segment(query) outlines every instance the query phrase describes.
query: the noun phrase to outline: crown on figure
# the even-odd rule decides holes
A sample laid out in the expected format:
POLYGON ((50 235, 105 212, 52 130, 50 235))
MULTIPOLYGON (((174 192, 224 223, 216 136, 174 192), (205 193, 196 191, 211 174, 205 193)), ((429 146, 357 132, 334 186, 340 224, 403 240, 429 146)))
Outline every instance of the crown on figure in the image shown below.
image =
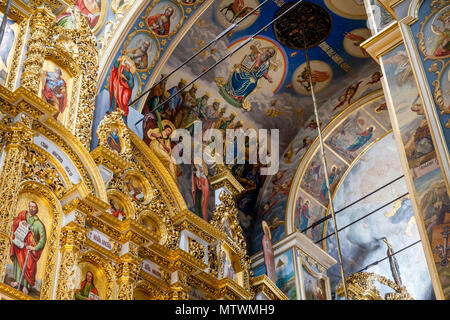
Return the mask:
POLYGON ((181 84, 186 85, 187 81, 185 79, 181 78, 180 81, 181 84))
POLYGON ((235 117, 237 116, 237 114, 234 110, 232 113, 231 111, 231 115, 235 117))
POLYGON ((193 88, 198 89, 199 87, 199 85, 195 83, 193 84, 193 88))
POLYGON ((215 99, 214 102, 215 103, 219 103, 220 105, 221 101, 219 99, 215 99))
POLYGON ((208 98, 212 96, 211 95, 207 90, 204 94, 204 96, 207 96, 208 98))

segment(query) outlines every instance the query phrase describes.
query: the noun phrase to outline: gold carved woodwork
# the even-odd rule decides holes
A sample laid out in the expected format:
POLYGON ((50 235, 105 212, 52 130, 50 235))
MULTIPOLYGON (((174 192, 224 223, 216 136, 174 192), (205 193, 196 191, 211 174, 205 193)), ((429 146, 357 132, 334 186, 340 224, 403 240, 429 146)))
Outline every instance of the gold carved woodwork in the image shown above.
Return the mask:
POLYGON ((204 262, 206 248, 200 243, 193 239, 189 238, 188 239, 188 250, 191 255, 193 255, 194 258, 202 262, 204 262))
POLYGON ((27 43, 27 56, 23 64, 23 73, 21 79, 21 84, 27 89, 37 95, 39 94, 40 77, 41 77, 42 68, 45 58, 45 54, 48 43, 49 34, 51 30, 49 27, 54 19, 54 16, 47 8, 43 7, 35 10, 30 17, 30 36, 27 43))
POLYGON ((130 242, 131 248, 130 252, 121 257, 121 260, 115 265, 115 269, 117 280, 118 290, 117 295, 117 299, 122 300, 132 300, 137 278, 138 277, 142 262, 142 259, 138 257, 138 248, 130 242))
MULTIPOLYGON (((354 300, 414 300, 409 294, 406 287, 401 287, 392 281, 383 276, 372 273, 360 272, 351 275, 345 278, 346 283, 349 294, 349 299, 354 300), (375 285, 375 281, 387 286, 395 290, 393 293, 387 293, 383 299, 375 285)), ((344 297, 344 289, 341 281, 338 288, 337 293, 340 297, 344 297)))
POLYGON ((223 187, 227 188, 234 196, 240 195, 245 189, 233 175, 225 165, 221 164, 217 164, 216 169, 216 173, 214 177, 209 178, 211 185, 215 190, 219 189, 223 187))
POLYGON ((11 128, 10 140, 5 148, 5 156, 0 177, 0 233, 1 237, 0 252, 0 276, 4 275, 9 253, 9 249, 10 245, 9 241, 12 231, 13 215, 16 208, 17 199, 19 191, 20 183, 22 180, 22 170, 24 159, 27 153, 27 149, 32 143, 33 132, 30 128, 32 120, 26 115, 22 113, 21 122, 16 122, 11 128))
POLYGON ((74 290, 73 283, 76 268, 79 262, 79 256, 86 239, 85 214, 79 211, 75 211, 75 219, 67 225, 61 230, 61 237, 60 241, 61 245, 61 258, 56 293, 56 300, 69 300, 73 299, 74 290))

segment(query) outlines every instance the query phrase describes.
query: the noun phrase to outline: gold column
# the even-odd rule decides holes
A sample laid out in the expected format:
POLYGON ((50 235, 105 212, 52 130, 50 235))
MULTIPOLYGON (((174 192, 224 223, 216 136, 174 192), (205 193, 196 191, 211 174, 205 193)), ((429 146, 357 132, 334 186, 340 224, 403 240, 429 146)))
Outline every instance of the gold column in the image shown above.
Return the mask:
POLYGON ((28 43, 27 56, 23 64, 23 73, 21 79, 22 86, 34 93, 38 95, 40 79, 45 56, 47 41, 49 36, 50 26, 52 25, 54 18, 53 14, 46 8, 39 7, 31 16, 30 29, 30 36, 28 43))
POLYGON ((175 271, 172 275, 172 281, 170 288, 167 293, 166 296, 167 300, 189 300, 189 288, 187 284, 187 276, 179 271, 175 271))
POLYGON ((56 300, 70 300, 74 299, 73 291, 74 289, 72 284, 75 273, 75 269, 78 265, 80 252, 85 242, 87 229, 85 227, 85 214, 75 210, 75 219, 62 228, 61 233, 61 255, 60 268, 58 274, 56 296, 56 300))
MULTIPOLYGON (((137 252, 137 246, 133 244, 135 250, 131 250, 123 255, 121 257, 119 262, 115 265, 115 269, 117 280, 118 289, 117 294, 117 300, 132 300, 137 278, 142 264, 142 259, 138 257, 137 252)), ((126 245, 123 246, 126 247, 126 245)))
POLYGON ((3 280, 6 266, 8 259, 12 229, 13 218, 17 200, 19 186, 22 179, 22 169, 28 146, 32 143, 33 131, 31 130, 32 118, 24 114, 18 116, 19 120, 10 127, 11 133, 10 139, 5 148, 5 155, 0 178, 0 268, 0 280, 3 280))

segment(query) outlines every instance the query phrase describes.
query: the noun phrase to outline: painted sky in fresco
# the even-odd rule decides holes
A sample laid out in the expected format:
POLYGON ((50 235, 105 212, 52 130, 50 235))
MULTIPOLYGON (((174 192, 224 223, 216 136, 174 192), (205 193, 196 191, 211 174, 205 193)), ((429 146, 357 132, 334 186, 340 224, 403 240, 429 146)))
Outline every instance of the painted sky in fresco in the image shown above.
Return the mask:
MULTIPOLYGON (((380 239, 386 236, 394 251, 398 251, 420 239, 415 220, 410 200, 405 197, 382 209, 368 217, 343 230, 339 234, 344 262, 345 274, 351 274, 357 272, 368 265, 386 257, 387 245, 380 239)), ((350 202, 367 194, 386 183, 402 175, 400 161, 393 135, 391 134, 384 138, 365 154, 349 173, 335 196, 335 205, 338 210, 350 202), (381 159, 390 159, 385 162, 381 159)), ((432 299, 432 286, 421 243, 396 256, 402 281, 414 299, 432 299)), ((338 228, 342 228, 400 196, 408 192, 403 179, 385 189, 337 215, 338 228)), ((386 261, 366 270, 384 276, 394 281, 389 263, 386 261)), ((330 277, 332 291, 335 290, 340 280, 339 266, 335 265, 327 272, 330 277)), ((327 252, 337 259, 337 254, 334 235, 326 241, 327 252)), ((334 231, 331 222, 328 227, 328 234, 334 231)))

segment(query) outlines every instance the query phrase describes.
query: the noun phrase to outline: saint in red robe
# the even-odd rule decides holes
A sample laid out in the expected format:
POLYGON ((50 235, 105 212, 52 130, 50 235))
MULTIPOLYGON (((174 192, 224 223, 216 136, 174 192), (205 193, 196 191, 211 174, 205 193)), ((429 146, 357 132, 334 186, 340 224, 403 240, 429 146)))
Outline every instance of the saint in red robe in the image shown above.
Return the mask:
POLYGON ((156 14, 156 15, 148 17, 147 20, 148 24, 153 32, 154 32, 159 35, 168 35, 170 31, 170 18, 168 18, 163 14, 156 14), (167 21, 162 23, 162 29, 160 23, 161 19, 165 19, 166 17, 167 21), (153 27, 154 25, 159 26, 157 27, 153 27))
POLYGON ((209 188, 209 182, 207 178, 203 173, 202 170, 200 174, 196 174, 193 170, 192 175, 192 191, 195 209, 197 214, 202 214, 205 221, 208 221, 208 210, 209 188))
POLYGON ((275 269, 274 254, 272 245, 269 234, 264 233, 263 239, 263 243, 264 260, 266 268, 266 273, 270 280, 271 279, 274 283, 276 282, 275 273, 275 269))
POLYGON ((125 117, 128 117, 129 109, 128 105, 132 95, 132 91, 134 86, 134 79, 129 67, 123 60, 119 58, 119 59, 113 66, 111 73, 109 86, 110 96, 110 111, 113 112, 116 108, 116 104, 123 112, 125 117))
MULTIPOLYGON (((25 271, 24 276, 29 286, 30 287, 34 287, 36 279, 37 263, 43 251, 45 243, 45 228, 40 220, 36 220, 30 228, 30 230, 24 240, 25 245, 21 249, 14 244, 11 245, 10 254, 11 259, 14 263, 18 263, 20 269, 15 276, 17 282, 19 280, 21 270, 25 271), (36 251, 31 251, 24 270, 24 267, 27 254, 27 246, 32 246, 36 248, 36 251), (42 233, 42 239, 40 236, 42 233)), ((24 210, 18 214, 18 215, 13 221, 13 239, 15 238, 14 233, 22 221, 24 221, 30 224, 30 217, 27 219, 26 215, 28 211, 24 210)))

